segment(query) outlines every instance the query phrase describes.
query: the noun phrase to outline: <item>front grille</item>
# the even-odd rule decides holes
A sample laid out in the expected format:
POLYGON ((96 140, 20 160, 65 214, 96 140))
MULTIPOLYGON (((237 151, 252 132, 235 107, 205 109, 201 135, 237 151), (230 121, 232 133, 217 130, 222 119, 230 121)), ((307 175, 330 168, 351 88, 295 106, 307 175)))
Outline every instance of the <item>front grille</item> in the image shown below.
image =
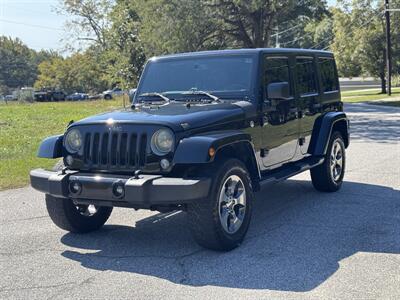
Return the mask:
POLYGON ((112 132, 92 132, 84 134, 83 160, 84 168, 92 170, 107 170, 111 169, 116 170, 131 170, 138 169, 144 166, 146 162, 146 153, 147 137, 146 133, 142 133, 112 132))

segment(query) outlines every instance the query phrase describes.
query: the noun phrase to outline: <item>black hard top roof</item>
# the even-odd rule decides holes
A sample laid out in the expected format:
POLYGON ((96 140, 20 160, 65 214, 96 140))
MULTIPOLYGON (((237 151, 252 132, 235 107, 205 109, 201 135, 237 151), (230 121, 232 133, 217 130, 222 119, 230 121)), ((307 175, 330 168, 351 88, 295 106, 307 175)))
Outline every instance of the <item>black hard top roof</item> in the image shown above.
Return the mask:
POLYGON ((328 51, 308 49, 284 48, 254 48, 252 49, 242 49, 222 50, 202 51, 196 52, 192 52, 173 54, 162 56, 152 58, 152 60, 168 58, 190 57, 203 56, 216 56, 244 54, 251 54, 255 55, 264 53, 277 54, 285 54, 308 55, 313 55, 317 54, 317 55, 333 57, 333 53, 328 51))

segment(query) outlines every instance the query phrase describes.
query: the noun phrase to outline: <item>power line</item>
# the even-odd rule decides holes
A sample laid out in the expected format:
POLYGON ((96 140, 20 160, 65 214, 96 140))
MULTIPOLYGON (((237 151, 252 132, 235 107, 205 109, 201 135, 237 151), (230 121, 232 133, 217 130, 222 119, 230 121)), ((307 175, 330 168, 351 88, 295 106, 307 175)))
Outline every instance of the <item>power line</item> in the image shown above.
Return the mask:
POLYGON ((306 38, 305 36, 301 36, 301 37, 296 38, 293 40, 288 42, 284 42, 281 44, 285 45, 289 45, 294 43, 300 40, 302 40, 306 38))
POLYGON ((65 30, 61 28, 51 27, 39 25, 26 23, 22 22, 20 22, 4 19, 0 19, 0 22, 8 23, 12 24, 16 24, 25 26, 38 28, 50 30, 60 31, 65 32, 65 30))
POLYGON ((279 32, 276 33, 271 35, 271 37, 278 35, 282 35, 282 34, 290 31, 304 24, 299 24, 297 25, 296 25, 290 28, 283 31, 279 32))
MULTIPOLYGON (((321 45, 325 42, 333 38, 335 34, 333 33, 331 33, 328 37, 324 39, 310 48, 310 49, 314 49, 321 45)), ((370 23, 374 21, 375 20, 371 17, 368 21, 356 27, 359 29, 365 26, 370 24, 370 23)), ((383 15, 382 11, 381 13, 378 13, 377 16, 381 16, 383 15)), ((327 47, 324 49, 328 48, 330 47, 327 47)))

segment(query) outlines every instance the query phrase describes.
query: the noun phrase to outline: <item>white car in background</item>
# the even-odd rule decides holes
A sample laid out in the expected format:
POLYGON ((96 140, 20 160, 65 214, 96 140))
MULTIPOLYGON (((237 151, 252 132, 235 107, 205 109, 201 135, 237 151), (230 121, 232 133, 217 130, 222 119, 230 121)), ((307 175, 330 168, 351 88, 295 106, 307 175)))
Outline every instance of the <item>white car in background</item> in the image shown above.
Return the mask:
POLYGON ((102 93, 104 99, 109 100, 110 100, 115 96, 121 96, 125 94, 127 92, 123 90, 120 88, 116 87, 110 90, 107 90, 102 93))

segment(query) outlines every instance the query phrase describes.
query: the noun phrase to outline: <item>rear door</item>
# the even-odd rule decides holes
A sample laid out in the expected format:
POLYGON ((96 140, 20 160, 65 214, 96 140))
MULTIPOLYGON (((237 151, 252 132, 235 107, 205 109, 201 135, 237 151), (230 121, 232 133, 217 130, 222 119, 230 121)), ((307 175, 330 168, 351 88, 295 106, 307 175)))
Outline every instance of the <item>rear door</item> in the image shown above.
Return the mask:
POLYGON ((293 76, 291 66, 293 58, 289 56, 284 56, 264 55, 264 79, 263 79, 264 93, 263 127, 262 132, 262 144, 261 155, 263 162, 265 168, 271 168, 278 167, 286 162, 290 161, 295 155, 298 143, 298 124, 296 103, 294 93, 293 76), (290 89, 290 97, 285 100, 270 99, 267 94, 267 86, 272 83, 277 83, 280 82, 285 82, 289 83, 290 89))
POLYGON ((296 96, 298 104, 298 115, 300 122, 300 135, 299 142, 302 155, 307 155, 308 148, 311 138, 313 128, 316 120, 320 114, 320 110, 321 106, 318 85, 318 77, 316 61, 314 56, 296 56, 295 69, 296 96))

